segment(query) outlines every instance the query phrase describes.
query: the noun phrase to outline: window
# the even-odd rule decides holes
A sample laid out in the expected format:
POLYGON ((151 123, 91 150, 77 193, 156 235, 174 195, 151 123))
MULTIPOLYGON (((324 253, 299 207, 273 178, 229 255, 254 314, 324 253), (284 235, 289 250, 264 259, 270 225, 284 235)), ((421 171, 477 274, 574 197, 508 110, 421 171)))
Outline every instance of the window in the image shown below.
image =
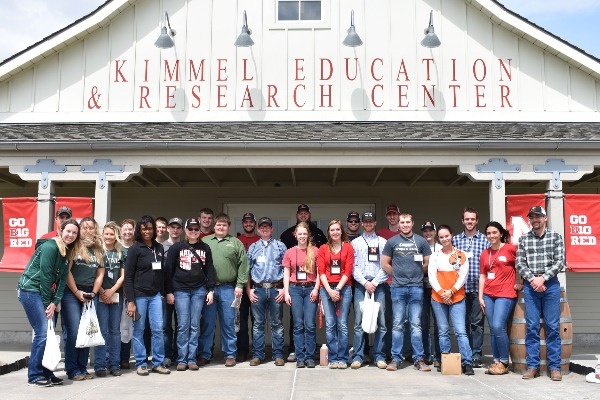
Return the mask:
POLYGON ((278 0, 277 19, 279 21, 321 21, 322 19, 321 1, 287 0, 278 0))

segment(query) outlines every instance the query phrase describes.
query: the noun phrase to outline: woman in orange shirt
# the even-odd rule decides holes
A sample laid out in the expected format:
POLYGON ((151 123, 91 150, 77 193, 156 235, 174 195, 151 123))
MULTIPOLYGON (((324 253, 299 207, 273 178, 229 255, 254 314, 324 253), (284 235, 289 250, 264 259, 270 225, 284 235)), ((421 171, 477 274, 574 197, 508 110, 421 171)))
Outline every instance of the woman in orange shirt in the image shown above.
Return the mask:
POLYGON ((452 245, 452 231, 448 225, 439 225, 438 230, 438 238, 443 248, 431 255, 428 268, 428 275, 432 290, 432 304, 438 328, 438 333, 441 352, 446 353, 452 349, 449 334, 449 317, 451 318, 462 359, 462 368, 465 375, 474 375, 472 364, 472 352, 466 332, 465 317, 466 313, 464 284, 466 280, 469 268, 469 264, 466 254, 452 245))

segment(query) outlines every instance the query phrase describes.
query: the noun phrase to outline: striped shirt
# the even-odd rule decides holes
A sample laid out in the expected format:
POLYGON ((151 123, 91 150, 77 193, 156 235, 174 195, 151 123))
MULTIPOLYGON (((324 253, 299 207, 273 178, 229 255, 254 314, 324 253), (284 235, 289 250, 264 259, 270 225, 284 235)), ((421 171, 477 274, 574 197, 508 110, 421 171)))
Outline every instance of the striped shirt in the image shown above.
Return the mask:
POLYGON ((562 236, 557 232, 546 229, 543 235, 539 236, 532 230, 522 236, 519 240, 516 256, 516 266, 517 270, 525 280, 530 281, 535 277, 542 275, 546 281, 553 278, 564 269, 565 261, 565 250, 562 236))
POLYGON ((353 276, 356 282, 364 286, 367 280, 372 280, 373 284, 378 285, 386 281, 388 276, 382 268, 381 265, 381 259, 382 251, 387 241, 383 238, 374 233, 370 235, 363 233, 363 234, 351 242, 354 250, 354 261, 353 276), (378 247, 379 261, 377 262, 368 261, 369 247, 378 247))
POLYGON ((467 293, 478 293, 478 286, 480 274, 480 256, 482 252, 490 246, 490 244, 484 234, 477 230, 473 237, 467 236, 464 231, 460 234, 453 237, 452 241, 454 246, 466 253, 469 261, 469 270, 467 280, 465 284, 465 289, 467 293))

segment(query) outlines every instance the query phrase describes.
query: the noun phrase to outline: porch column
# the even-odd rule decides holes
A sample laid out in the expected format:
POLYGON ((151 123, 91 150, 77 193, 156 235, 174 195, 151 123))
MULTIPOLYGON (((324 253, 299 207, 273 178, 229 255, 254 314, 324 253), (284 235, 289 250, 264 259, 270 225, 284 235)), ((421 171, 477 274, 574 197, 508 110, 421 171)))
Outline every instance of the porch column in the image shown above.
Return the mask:
POLYGON ((55 183, 49 180, 45 181, 40 180, 38 184, 37 209, 36 239, 54 229, 55 193, 54 195, 55 183))
POLYGON ((99 229, 102 229, 106 222, 110 220, 111 210, 111 194, 112 184, 107 181, 102 187, 97 184, 95 190, 95 197, 94 218, 98 223, 99 229))
MULTIPOLYGON (((546 190, 547 204, 548 228, 558 232, 562 235, 564 241, 565 236, 564 211, 564 194, 562 190, 562 180, 558 180, 558 184, 553 180, 547 182, 547 192, 546 190)), ((560 285, 566 288, 566 274, 562 272, 558 274, 560 285)))

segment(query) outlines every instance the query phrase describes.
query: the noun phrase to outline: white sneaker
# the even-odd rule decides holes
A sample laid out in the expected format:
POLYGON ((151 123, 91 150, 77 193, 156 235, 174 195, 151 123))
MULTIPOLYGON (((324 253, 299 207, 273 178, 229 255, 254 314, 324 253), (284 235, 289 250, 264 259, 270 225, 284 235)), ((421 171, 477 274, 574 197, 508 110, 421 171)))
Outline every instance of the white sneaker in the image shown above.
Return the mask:
POLYGON ((591 383, 600 383, 600 379, 596 378, 596 373, 594 372, 592 372, 587 375, 586 376, 586 382, 591 383))
POLYGON ((386 369, 387 367, 387 363, 383 360, 378 360, 376 364, 379 369, 386 369))

